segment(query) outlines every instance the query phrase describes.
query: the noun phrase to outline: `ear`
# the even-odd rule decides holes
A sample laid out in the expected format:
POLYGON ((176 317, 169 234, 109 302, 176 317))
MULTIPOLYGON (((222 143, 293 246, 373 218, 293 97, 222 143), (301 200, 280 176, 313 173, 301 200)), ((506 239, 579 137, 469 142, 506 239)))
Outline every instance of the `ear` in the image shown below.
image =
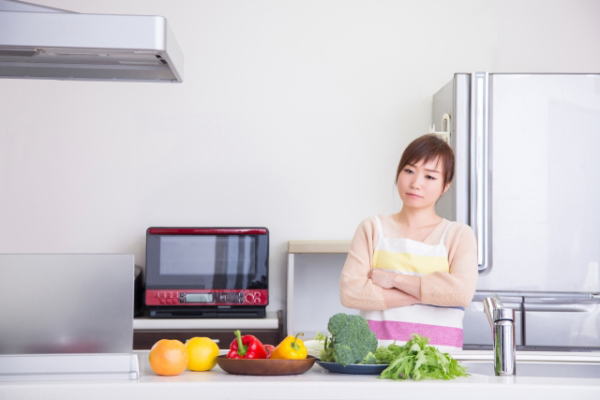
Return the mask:
POLYGON ((449 190, 450 184, 451 183, 447 183, 444 188, 442 194, 444 194, 449 190))

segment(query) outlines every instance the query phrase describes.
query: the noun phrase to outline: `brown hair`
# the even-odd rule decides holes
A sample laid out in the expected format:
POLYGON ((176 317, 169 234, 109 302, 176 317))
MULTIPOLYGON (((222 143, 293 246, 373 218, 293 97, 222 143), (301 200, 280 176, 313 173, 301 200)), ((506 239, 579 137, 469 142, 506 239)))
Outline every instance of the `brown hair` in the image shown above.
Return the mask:
POLYGON ((441 161, 443 169, 443 185, 451 183, 454 175, 454 171, 455 159, 453 150, 445 141, 434 134, 426 134, 412 141, 404 151, 400 160, 396 174, 396 183, 400 173, 405 166, 409 164, 415 164, 422 160, 424 162, 428 162, 431 160, 438 159, 441 161))

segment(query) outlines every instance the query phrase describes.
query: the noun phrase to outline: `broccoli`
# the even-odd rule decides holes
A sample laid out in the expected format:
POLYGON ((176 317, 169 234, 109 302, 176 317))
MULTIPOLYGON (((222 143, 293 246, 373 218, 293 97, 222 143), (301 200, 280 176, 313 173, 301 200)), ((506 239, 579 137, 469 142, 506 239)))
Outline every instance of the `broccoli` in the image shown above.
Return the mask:
POLYGON ((377 359, 374 352, 369 352, 360 362, 359 364, 378 364, 377 359))
POLYGON ((328 327, 331 337, 327 338, 321 357, 322 361, 334 361, 343 365, 361 362, 371 352, 376 352, 378 341, 374 334, 370 329, 366 320, 362 316, 339 313, 332 316, 329 320, 328 327))

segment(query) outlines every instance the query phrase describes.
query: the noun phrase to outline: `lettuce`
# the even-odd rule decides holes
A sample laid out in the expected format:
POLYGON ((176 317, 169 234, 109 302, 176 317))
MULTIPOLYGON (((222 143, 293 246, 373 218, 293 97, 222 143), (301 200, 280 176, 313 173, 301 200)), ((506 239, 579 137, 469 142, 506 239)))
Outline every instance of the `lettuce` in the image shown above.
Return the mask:
POLYGON ((395 359, 401 355, 405 351, 402 345, 391 344, 387 346, 382 346, 377 348, 374 354, 378 364, 389 364, 395 359))
POLYGON ((442 379, 446 380, 468 375, 467 371, 453 358, 447 353, 442 353, 435 347, 428 344, 428 338, 415 334, 411 338, 405 345, 401 346, 393 344, 376 350, 375 355, 380 362, 388 361, 389 365, 381 374, 380 378, 399 380, 414 379, 412 380, 435 379, 442 379))

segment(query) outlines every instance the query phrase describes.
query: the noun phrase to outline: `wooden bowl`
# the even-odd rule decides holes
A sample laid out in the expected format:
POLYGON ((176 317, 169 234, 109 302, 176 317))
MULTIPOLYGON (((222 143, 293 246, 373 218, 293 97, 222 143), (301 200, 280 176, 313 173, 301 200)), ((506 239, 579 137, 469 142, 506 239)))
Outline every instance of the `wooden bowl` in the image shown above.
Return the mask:
POLYGON ((312 367, 316 359, 310 355, 306 359, 298 360, 266 359, 253 359, 249 360, 243 359, 229 359, 222 355, 217 358, 217 364, 225 371, 231 374, 244 375, 289 375, 302 374, 312 367))

